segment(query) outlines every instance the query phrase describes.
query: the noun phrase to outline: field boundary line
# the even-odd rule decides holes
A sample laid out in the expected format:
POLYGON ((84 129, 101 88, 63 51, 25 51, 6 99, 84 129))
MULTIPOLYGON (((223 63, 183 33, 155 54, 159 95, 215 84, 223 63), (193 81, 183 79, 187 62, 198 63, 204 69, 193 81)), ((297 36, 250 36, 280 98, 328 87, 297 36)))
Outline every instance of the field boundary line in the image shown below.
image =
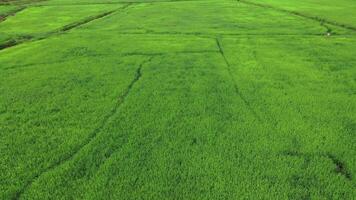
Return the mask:
POLYGON ((234 88, 236 93, 244 103, 247 107, 248 109, 258 121, 262 123, 262 119, 252 107, 251 105, 243 95, 240 90, 237 83, 236 79, 234 78, 230 63, 228 61, 225 55, 220 39, 217 36, 215 39, 217 47, 219 50, 219 52, 223 58, 224 61, 227 67, 227 70, 230 77, 233 83, 234 88))
POLYGON ((20 199, 22 195, 26 192, 31 185, 43 175, 53 170, 67 162, 73 159, 80 151, 91 143, 107 124, 118 111, 120 107, 124 104, 127 97, 136 83, 139 81, 142 76, 142 69, 144 65, 150 62, 153 58, 153 55, 147 59, 141 62, 136 70, 134 77, 127 87, 122 93, 122 94, 118 96, 117 100, 114 106, 104 117, 98 127, 97 127, 92 131, 84 142, 76 148, 69 154, 63 158, 54 163, 47 168, 43 170, 33 177, 30 181, 26 183, 22 189, 15 193, 14 199, 20 199))
MULTIPOLYGON (((168 55, 187 54, 196 54, 213 53, 211 54, 219 53, 219 51, 215 50, 200 50, 202 51, 196 50, 198 51, 182 51, 164 52, 150 53, 138 52, 118 53, 114 55, 116 56, 122 57, 137 56, 163 56, 168 55)), ((47 62, 41 62, 31 63, 16 65, 8 67, 0 68, 0 72, 1 70, 3 71, 15 69, 21 69, 29 67, 38 65, 55 64, 59 64, 68 62, 79 59, 77 58, 73 58, 69 59, 57 61, 47 62)), ((107 57, 113 56, 113 54, 93 54, 95 55, 90 55, 90 57, 102 57, 109 56, 107 57)), ((82 57, 78 57, 81 58, 85 58, 88 56, 84 56, 82 57)))
MULTIPOLYGON (((146 30, 142 32, 126 31, 116 32, 116 34, 125 35, 164 35, 185 36, 193 36, 203 38, 213 38, 213 39, 218 35, 226 37, 230 37, 239 36, 243 37, 248 36, 274 37, 289 36, 323 36, 326 34, 318 33, 299 33, 301 34, 295 33, 278 33, 280 34, 272 33, 214 33, 194 32, 190 32, 164 31, 160 31, 146 30)), ((355 34, 340 34, 338 33, 333 36, 352 36, 355 34)), ((324 24, 325 25, 322 26, 326 28, 328 32, 331 32, 331 29, 324 24)))
POLYGON ((244 3, 244 4, 251 5, 263 8, 273 9, 273 10, 289 14, 290 15, 298 16, 303 18, 315 21, 320 23, 320 25, 327 29, 327 33, 329 33, 329 31, 331 31, 330 27, 326 26, 325 24, 333 25, 338 27, 354 31, 356 31, 356 27, 345 24, 340 23, 326 19, 316 16, 312 16, 301 12, 295 11, 290 10, 281 8, 266 4, 254 2, 252 2, 248 0, 237 0, 237 2, 244 3))

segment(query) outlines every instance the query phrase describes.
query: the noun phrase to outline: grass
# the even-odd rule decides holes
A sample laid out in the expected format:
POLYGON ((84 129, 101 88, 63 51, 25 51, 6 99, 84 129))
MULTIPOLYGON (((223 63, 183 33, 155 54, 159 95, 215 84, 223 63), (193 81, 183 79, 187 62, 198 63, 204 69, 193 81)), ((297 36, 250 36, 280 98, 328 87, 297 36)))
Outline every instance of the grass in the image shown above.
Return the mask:
POLYGON ((355 169, 356 79, 355 60, 356 38, 353 30, 342 25, 352 26, 347 15, 355 10, 351 0, 336 2, 346 13, 328 6, 318 8, 311 0, 295 1, 266 0, 246 2, 229 1, 187 1, 126 3, 122 1, 66 0, 52 0, 26 4, 26 8, 0 23, 0 43, 28 36, 15 44, 0 51, 0 199, 352 199, 355 195, 355 169), (332 13, 326 17, 315 10, 332 13), (326 19, 321 24, 319 18, 326 19))

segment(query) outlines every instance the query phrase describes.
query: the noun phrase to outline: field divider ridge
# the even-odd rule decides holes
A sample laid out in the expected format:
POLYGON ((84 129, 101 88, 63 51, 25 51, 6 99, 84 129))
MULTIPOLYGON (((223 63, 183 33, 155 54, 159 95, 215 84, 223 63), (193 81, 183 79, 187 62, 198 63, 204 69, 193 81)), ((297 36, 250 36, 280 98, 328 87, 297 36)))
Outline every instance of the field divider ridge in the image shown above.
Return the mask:
MULTIPOLYGON (((314 33, 297 34, 299 33, 278 33, 280 34, 272 33, 214 33, 194 32, 179 32, 171 31, 173 32, 165 31, 154 31, 138 32, 122 31, 120 32, 116 32, 116 34, 125 35, 164 35, 185 36, 193 36, 203 38, 208 38, 213 39, 215 38, 217 34, 221 36, 228 37, 242 37, 251 36, 272 37, 278 37, 287 36, 285 37, 292 36, 324 36, 325 34, 318 33, 312 34, 314 33)), ((332 30, 324 24, 322 26, 331 34, 332 30)), ((337 36, 347 36, 351 34, 349 34, 337 34, 337 36)))
MULTIPOLYGON (((119 56, 120 57, 139 56, 163 56, 167 55, 186 54, 194 54, 213 53, 219 53, 219 51, 215 50, 200 50, 202 51, 196 50, 198 51, 177 51, 162 53, 159 52, 155 53, 134 52, 126 53, 116 53, 115 55, 119 56)), ((77 58, 69 58, 71 59, 66 59, 62 60, 47 62, 39 62, 23 64, 8 67, 0 68, 0 70, 7 71, 5 70, 21 69, 30 67, 38 65, 54 64, 58 64, 67 62, 79 59, 77 58)), ((111 54, 94 54, 90 56, 93 57, 100 57, 111 56, 111 54)))

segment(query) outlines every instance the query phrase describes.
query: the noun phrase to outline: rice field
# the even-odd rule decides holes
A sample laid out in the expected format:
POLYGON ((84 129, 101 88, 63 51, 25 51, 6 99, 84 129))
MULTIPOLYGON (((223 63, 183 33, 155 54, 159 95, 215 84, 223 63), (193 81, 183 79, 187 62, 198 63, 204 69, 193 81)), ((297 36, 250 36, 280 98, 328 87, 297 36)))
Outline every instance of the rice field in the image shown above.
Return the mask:
POLYGON ((354 199, 356 195, 356 28, 356 1, 349 0, 183 0, 0 0, 0 199, 274 199, 354 199))

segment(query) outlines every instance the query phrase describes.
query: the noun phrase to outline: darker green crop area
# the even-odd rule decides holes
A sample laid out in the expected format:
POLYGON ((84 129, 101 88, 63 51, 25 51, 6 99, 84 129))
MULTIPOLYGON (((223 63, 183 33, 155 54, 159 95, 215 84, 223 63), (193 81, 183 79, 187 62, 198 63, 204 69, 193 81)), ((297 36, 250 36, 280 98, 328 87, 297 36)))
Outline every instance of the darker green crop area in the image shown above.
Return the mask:
POLYGON ((355 181, 356 167, 356 27, 351 13, 356 11, 353 0, 332 1, 228 0, 109 0, 62 0, 32 1, 1 1, 0 13, 0 199, 274 199, 353 199, 356 195, 355 181))

